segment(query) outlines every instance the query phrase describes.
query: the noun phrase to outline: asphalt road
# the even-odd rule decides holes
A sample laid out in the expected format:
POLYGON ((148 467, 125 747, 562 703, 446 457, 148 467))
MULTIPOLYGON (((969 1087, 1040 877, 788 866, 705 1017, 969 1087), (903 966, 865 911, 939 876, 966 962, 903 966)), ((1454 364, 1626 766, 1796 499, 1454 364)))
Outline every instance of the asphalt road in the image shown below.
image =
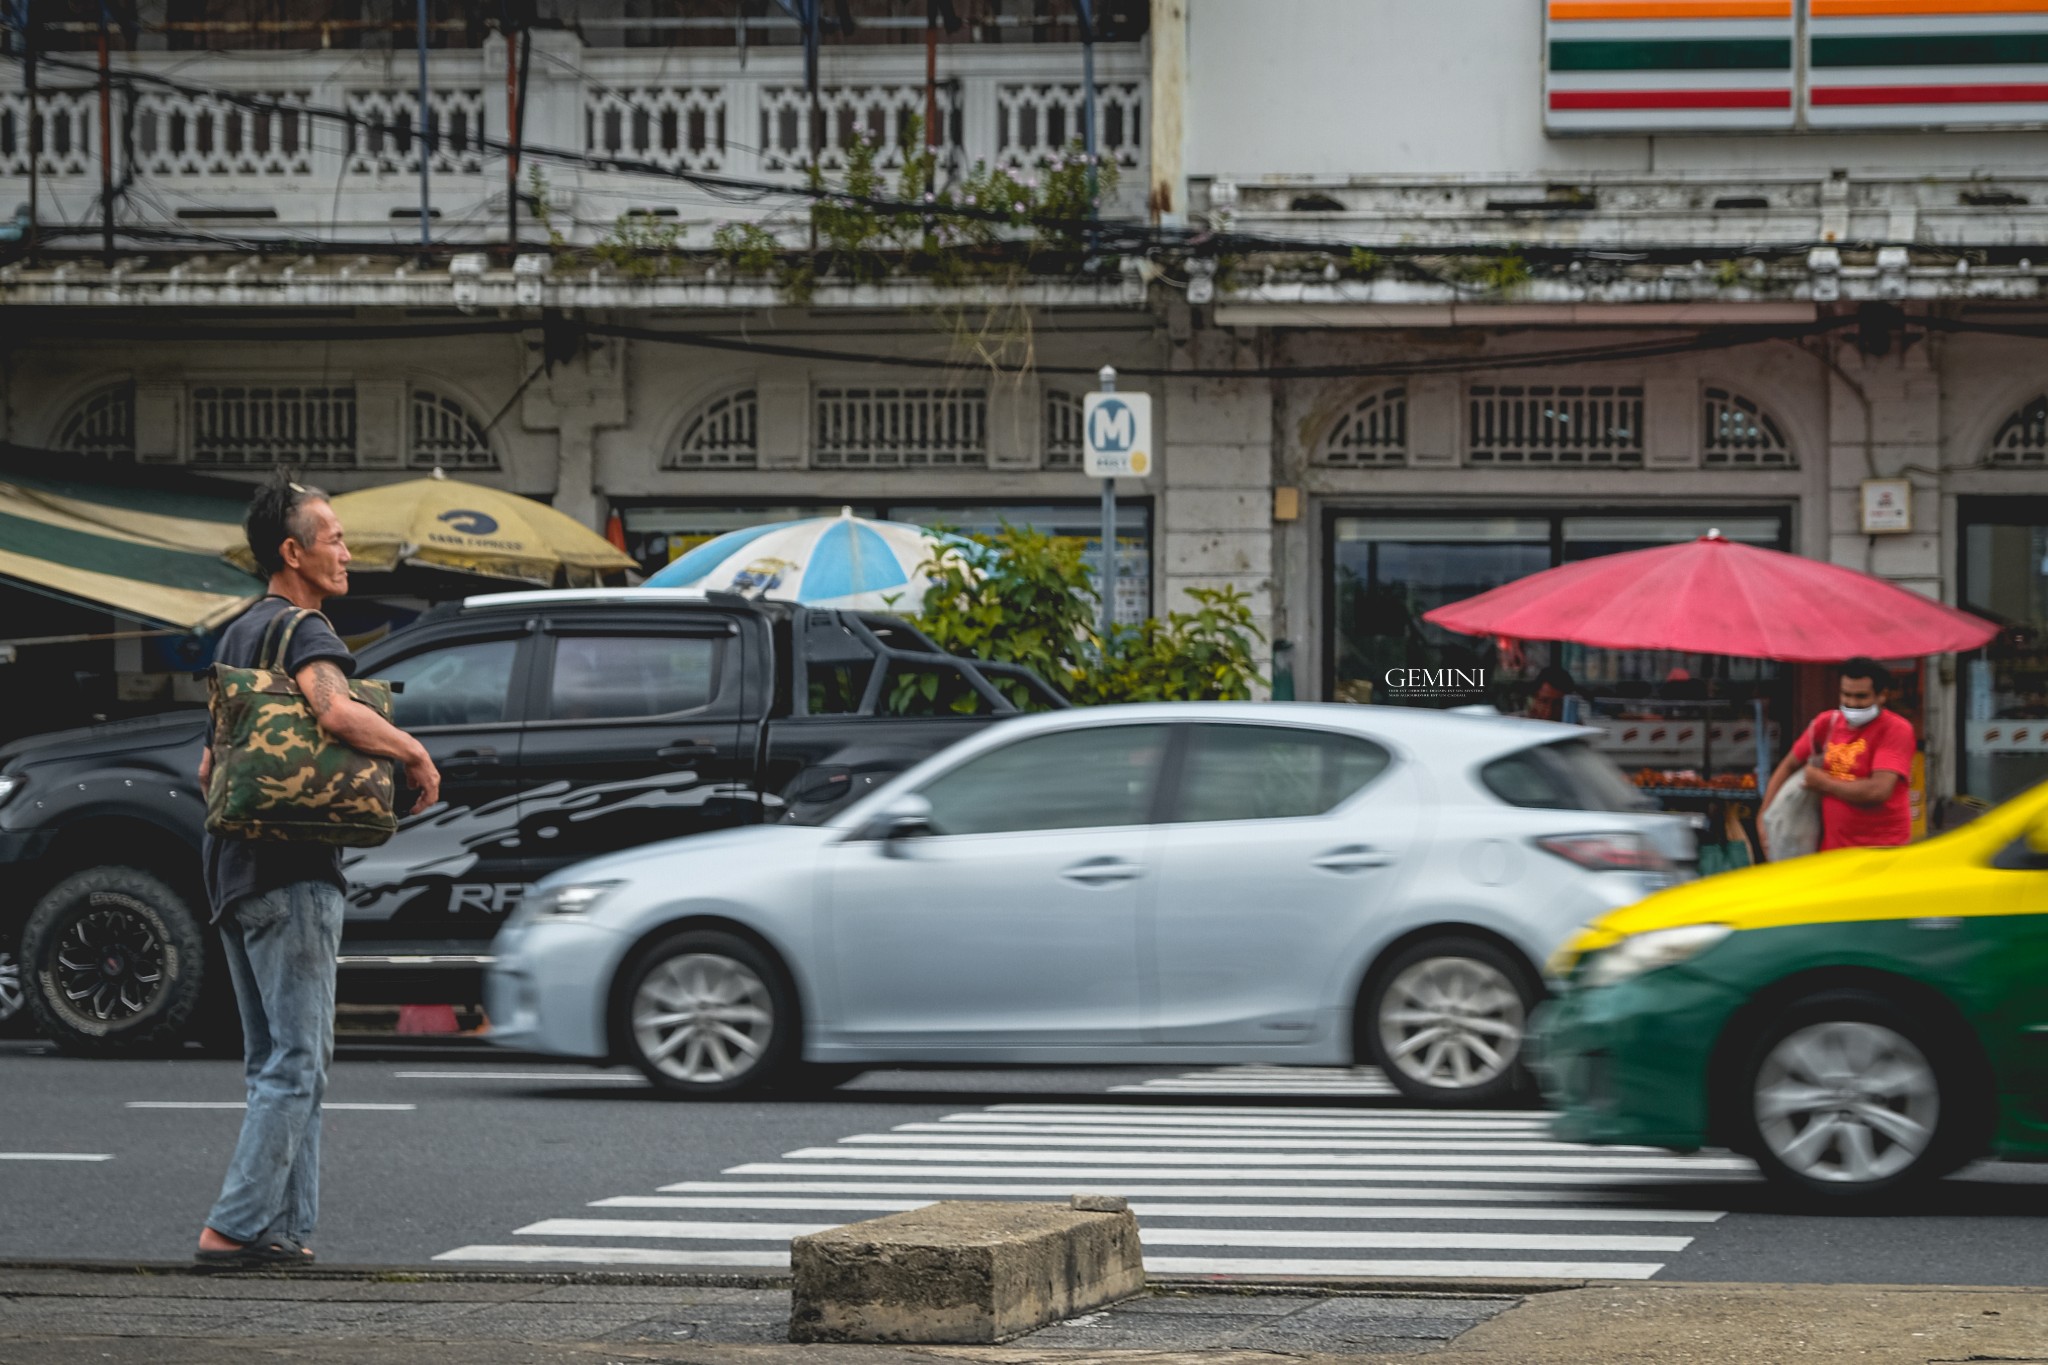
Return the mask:
MULTIPOLYGON (((329 1087, 319 1251, 328 1263, 771 1270, 785 1263, 789 1235, 946 1197, 1061 1198, 1075 1189, 1128 1194, 1143 1226, 1149 1267, 1157 1273, 1567 1277, 1851 1283, 2035 1284, 2048 1257, 2048 1167, 1980 1165, 1946 1181, 1910 1206, 1859 1217, 1790 1214, 1740 1159, 1553 1144, 1536 1110, 1452 1115, 1409 1108, 1370 1073, 1280 1069, 879 1072, 817 1097, 678 1103, 656 1097, 634 1074, 510 1056, 477 1046, 345 1045, 329 1087)), ((187 1255, 236 1139, 241 1091, 238 1064, 219 1060, 87 1061, 58 1056, 42 1043, 4 1042, 0 1060, 0 1258, 177 1259, 187 1255)))

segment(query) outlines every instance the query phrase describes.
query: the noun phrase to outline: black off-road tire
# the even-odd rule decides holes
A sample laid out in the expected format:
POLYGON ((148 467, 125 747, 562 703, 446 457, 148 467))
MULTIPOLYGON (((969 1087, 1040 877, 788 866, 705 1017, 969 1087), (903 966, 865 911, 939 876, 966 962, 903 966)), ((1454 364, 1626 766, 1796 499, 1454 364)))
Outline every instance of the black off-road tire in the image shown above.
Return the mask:
MULTIPOLYGON (((801 1022, 794 990, 783 964, 748 939, 717 929, 686 929, 659 939, 635 954, 621 971, 612 999, 611 1034, 617 1055, 640 1070, 658 1090, 682 1098, 758 1093, 779 1086, 798 1066, 801 1048, 801 1022), (737 987, 732 1003, 766 1014, 765 1025, 732 1019, 708 1020, 707 1025, 724 1021, 758 1036, 759 1051, 727 1074, 684 1075, 691 1052, 686 1040, 659 1057, 660 1039, 635 1023, 648 1012, 642 992, 653 983, 669 988, 678 1006, 661 1014, 686 1012, 694 983, 716 986, 722 980, 737 987)), ((717 1046, 736 1063, 741 1059, 731 1042, 720 1040, 717 1046)), ((716 1071, 708 1046, 698 1071, 716 1071)))
POLYGON ((24 1037, 34 1031, 35 1019, 27 1000, 28 974, 23 964, 19 946, 20 921, 0 925, 0 1038, 24 1037))
POLYGON ((203 924, 188 902, 155 874, 127 866, 101 866, 70 875, 48 891, 32 910, 24 926, 21 948, 27 979, 29 1005, 43 1034, 68 1052, 97 1056, 145 1054, 162 1050, 183 1037, 207 987, 208 965, 203 924))

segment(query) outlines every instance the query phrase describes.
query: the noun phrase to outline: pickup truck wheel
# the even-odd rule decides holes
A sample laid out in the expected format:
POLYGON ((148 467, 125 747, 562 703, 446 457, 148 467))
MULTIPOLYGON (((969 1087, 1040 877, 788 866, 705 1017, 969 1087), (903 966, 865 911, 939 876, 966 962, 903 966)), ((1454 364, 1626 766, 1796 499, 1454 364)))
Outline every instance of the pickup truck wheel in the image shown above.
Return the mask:
POLYGON ((660 1089, 682 1096, 707 1096, 755 1090, 777 1080, 790 1063, 796 1047, 796 1009, 782 969, 756 946, 737 936, 714 930, 687 930, 663 939, 642 952, 627 969, 619 997, 614 1036, 622 1040, 627 1057, 660 1089))
POLYGON ((48 891, 31 912, 23 930, 21 956, 28 973, 28 1003, 44 1033, 66 1050, 89 1055, 127 1054, 162 1046, 179 1037, 198 1005, 207 969, 201 925, 182 897, 152 874, 128 867, 98 867, 70 876, 48 891))
POLYGON ((0 929, 0 1037, 17 1037, 29 1030, 34 1018, 27 1005, 24 975, 17 942, 18 933, 12 929, 0 929))

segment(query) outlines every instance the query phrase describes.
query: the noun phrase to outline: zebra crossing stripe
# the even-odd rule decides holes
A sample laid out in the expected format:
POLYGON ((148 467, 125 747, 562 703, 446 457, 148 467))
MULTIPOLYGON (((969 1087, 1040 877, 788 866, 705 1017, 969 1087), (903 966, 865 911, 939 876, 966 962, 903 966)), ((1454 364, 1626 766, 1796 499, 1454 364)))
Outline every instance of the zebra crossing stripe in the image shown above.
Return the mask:
MULTIPOLYGON (((1377 1205, 1365 1211, 1353 1205, 1312 1204, 1306 1205, 1133 1202, 1130 1209, 1141 1218, 1196 1218, 1355 1221, 1364 1216, 1376 1221, 1395 1220, 1533 1222, 1713 1223, 1725 1216, 1719 1211, 1626 1208, 1475 1207, 1377 1205)), ((595 1208, 822 1210, 891 1213, 927 1207, 935 1200, 911 1199, 689 1195, 615 1196, 590 1203, 595 1208)))
MULTIPOLYGON (((1666 1208, 1657 1200, 1677 1180, 1696 1192, 1757 1179, 1752 1163, 1729 1156, 1687 1157, 1643 1148, 1585 1148, 1550 1139, 1545 1116, 1525 1111, 1476 1111, 1172 1102, 1153 1103, 1005 1104, 895 1126, 728 1167, 719 1179, 687 1180, 592 1201, 573 1215, 528 1222, 499 1243, 456 1247, 435 1259, 450 1262, 587 1266, 781 1269, 790 1238, 950 1198, 1059 1200, 1092 1188, 1131 1199, 1152 1274, 1648 1279, 1725 1215, 1713 1207, 1666 1208)), ((1285 1070, 1231 1069, 1213 1075, 1220 1099, 1269 1081, 1292 1083, 1285 1070)), ((1320 1082, 1359 1083, 1351 1072, 1335 1072, 1320 1082)))

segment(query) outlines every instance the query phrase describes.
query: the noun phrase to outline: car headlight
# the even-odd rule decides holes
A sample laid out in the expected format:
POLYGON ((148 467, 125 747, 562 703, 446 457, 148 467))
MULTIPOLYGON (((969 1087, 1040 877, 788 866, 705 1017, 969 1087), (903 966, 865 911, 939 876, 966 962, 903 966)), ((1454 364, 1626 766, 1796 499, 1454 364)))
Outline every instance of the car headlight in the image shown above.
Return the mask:
POLYGON ((522 900, 521 908, 533 917, 559 917, 585 915, 622 883, 617 880, 559 885, 536 893, 522 900))
POLYGON ((23 779, 17 776, 0 774, 0 804, 4 804, 23 783, 23 779))
POLYGON ((1732 932, 1732 926, 1724 924, 1697 924, 1636 934, 1592 955, 1583 972, 1581 983, 1590 988, 1618 983, 1651 971, 1681 963, 1719 942, 1732 932))

